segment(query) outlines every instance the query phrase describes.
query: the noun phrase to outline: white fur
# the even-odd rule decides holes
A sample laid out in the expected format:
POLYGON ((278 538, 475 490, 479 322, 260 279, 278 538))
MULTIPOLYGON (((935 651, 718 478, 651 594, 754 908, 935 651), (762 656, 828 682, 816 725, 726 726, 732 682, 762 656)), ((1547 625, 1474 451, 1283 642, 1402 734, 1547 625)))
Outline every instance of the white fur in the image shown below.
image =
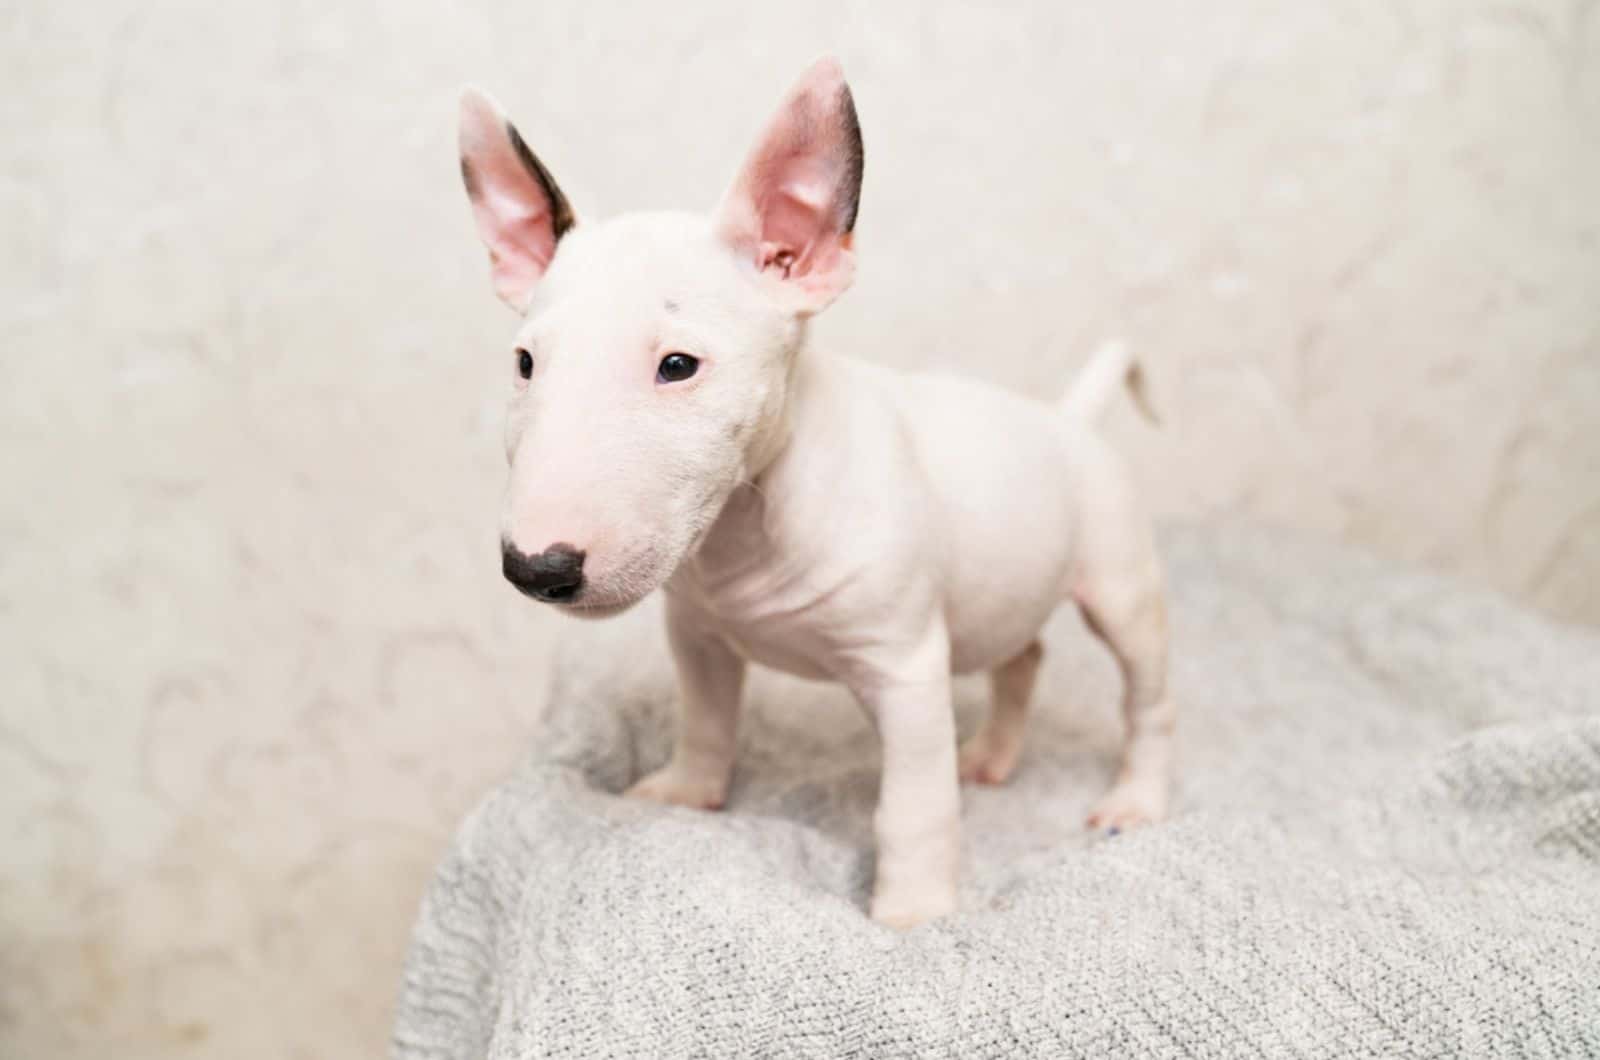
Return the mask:
MULTIPOLYGON (((516 386, 506 435, 511 472, 501 528, 507 540, 530 554, 560 540, 586 551, 584 589, 565 608, 589 616, 612 614, 662 586, 683 700, 671 762, 632 786, 629 795, 710 809, 723 805, 733 764, 740 691, 747 661, 848 685, 876 721, 884 744, 873 917, 905 927, 954 910, 960 833, 958 778, 1003 783, 1017 762, 1026 704, 1040 656, 1037 631, 1062 601, 1074 600, 1123 666, 1128 733, 1119 779, 1090 817, 1091 825, 1117 829, 1161 818, 1167 806, 1173 707, 1165 691, 1166 624, 1160 570, 1147 522, 1114 455, 1093 430, 1092 417, 1133 365, 1119 348, 1100 354, 1062 410, 966 379, 902 374, 805 348, 805 319, 819 304, 797 307, 784 270, 729 248, 726 201, 715 215, 641 214, 571 229, 533 291, 515 344, 534 353, 534 377, 516 386), (957 753, 950 695, 950 675, 981 670, 992 673, 996 704, 984 727, 957 753), (655 365, 669 351, 689 351, 703 361, 695 378, 668 386, 655 383, 655 365)), ((837 242, 837 270, 816 283, 841 290, 853 265, 847 231, 837 242)), ((818 66, 801 85, 829 84, 837 68, 818 66)))

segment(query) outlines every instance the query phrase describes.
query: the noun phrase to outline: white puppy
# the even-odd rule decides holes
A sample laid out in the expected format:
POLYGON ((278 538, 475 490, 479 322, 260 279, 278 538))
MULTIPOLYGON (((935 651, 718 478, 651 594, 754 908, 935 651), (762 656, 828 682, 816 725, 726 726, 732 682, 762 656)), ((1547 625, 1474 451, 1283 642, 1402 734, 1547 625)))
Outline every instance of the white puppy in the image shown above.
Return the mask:
POLYGON ((506 442, 511 471, 502 522, 505 574, 522 592, 581 616, 613 615, 664 586, 668 635, 683 695, 672 760, 628 790, 631 796, 708 809, 723 805, 733 764, 742 681, 747 661, 848 685, 875 721, 884 744, 872 917, 906 927, 955 909, 960 835, 959 778, 1001 784, 1016 766, 1027 702, 1042 653, 1036 634, 1058 604, 1071 599, 1118 658, 1125 681, 1126 741, 1118 780, 1089 816, 1090 827, 1122 828, 1162 818, 1168 800, 1173 707, 1165 687, 1167 633, 1161 574, 1149 529, 1116 458, 1091 429, 1098 410, 1135 371, 1119 346, 1100 352, 1059 409, 968 380, 905 375, 805 349, 806 322, 848 287, 863 154, 853 103, 838 63, 827 58, 810 67, 782 104, 711 215, 658 213, 579 225, 556 183, 490 99, 470 89, 461 100, 461 167, 499 295, 524 315, 508 360, 514 382, 506 442), (989 718, 957 755, 950 675, 988 670, 995 698, 989 718))

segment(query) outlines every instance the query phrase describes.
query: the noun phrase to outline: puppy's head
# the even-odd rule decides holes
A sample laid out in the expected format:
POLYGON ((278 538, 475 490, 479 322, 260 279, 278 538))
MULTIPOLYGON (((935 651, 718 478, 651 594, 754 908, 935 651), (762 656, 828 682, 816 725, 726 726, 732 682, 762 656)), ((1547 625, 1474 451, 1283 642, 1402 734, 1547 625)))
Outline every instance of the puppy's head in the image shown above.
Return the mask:
POLYGON ((783 441, 789 382, 807 318, 825 307, 849 285, 853 269, 851 242, 862 173, 862 147, 851 96, 837 62, 826 58, 809 69, 786 97, 712 214, 634 214, 582 225, 551 175, 490 98, 470 89, 461 99, 461 168, 479 231, 489 249, 495 291, 524 317, 505 355, 511 395, 506 441, 510 472, 501 521, 504 573, 524 593, 591 616, 614 613, 636 602, 667 579, 698 541, 737 484, 759 472, 783 441))

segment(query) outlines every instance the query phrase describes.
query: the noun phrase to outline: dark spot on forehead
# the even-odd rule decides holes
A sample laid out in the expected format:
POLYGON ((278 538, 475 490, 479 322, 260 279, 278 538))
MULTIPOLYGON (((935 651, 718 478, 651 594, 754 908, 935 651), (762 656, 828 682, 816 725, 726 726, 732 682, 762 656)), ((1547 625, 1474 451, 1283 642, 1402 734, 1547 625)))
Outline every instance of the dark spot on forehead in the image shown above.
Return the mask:
POLYGON ((664 305, 665 310, 670 313, 674 313, 678 311, 680 307, 678 302, 670 298, 665 300, 664 305))

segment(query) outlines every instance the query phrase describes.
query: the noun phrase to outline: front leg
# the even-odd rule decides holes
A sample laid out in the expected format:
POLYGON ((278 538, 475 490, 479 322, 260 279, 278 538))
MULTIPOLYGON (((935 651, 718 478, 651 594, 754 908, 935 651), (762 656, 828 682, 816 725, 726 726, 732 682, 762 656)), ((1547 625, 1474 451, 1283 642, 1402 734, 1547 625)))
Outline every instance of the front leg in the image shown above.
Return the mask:
POLYGON ((877 844, 877 868, 870 913, 875 921, 903 930, 956 910, 960 847, 959 785, 947 637, 942 623, 914 653, 912 661, 872 675, 857 684, 854 691, 877 722, 883 745, 883 767, 879 802, 874 821, 877 844))
POLYGON ((735 755, 737 722, 746 663, 718 636, 689 623, 668 604, 667 634, 677 673, 680 693, 678 725, 672 757, 665 766, 640 780, 626 791, 626 796, 704 809, 721 809, 725 802, 735 755))

